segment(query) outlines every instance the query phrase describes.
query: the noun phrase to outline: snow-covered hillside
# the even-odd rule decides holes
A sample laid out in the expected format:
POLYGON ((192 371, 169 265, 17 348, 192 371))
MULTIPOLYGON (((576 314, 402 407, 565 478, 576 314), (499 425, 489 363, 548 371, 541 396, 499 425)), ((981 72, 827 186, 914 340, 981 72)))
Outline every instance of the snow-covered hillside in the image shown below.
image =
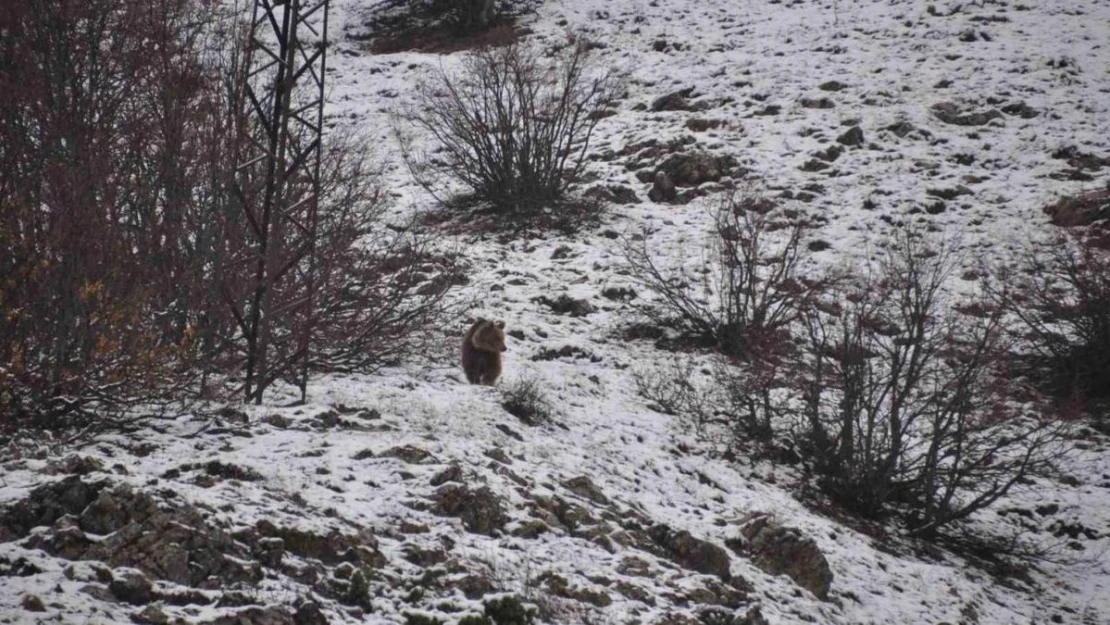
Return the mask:
MULTIPOLYGON (((23 500, 24 516, 0 513, 0 623, 64 622, 379 623, 455 622, 481 612, 483 599, 509 592, 537 605, 543 622, 678 625, 688 623, 794 623, 1110 623, 1110 439, 1086 435, 1060 481, 1031 483, 975 520, 1004 531, 1024 526, 1053 556, 1027 575, 1001 580, 953 555, 884 536, 884 530, 803 505, 793 494, 798 477, 790 468, 741 458, 733 464, 703 456, 676 418, 653 411, 636 392, 635 375, 668 365, 669 355, 646 341, 626 341, 620 330, 636 316, 630 303, 601 296, 610 287, 636 287, 623 269, 620 237, 650 230, 652 248, 665 255, 699 254, 723 185, 712 182, 686 203, 653 202, 635 172, 636 144, 673 145, 737 159, 734 183, 777 198, 820 222, 821 264, 852 263, 866 256, 895 224, 920 221, 960 242, 971 262, 1051 232, 1042 207, 1065 195, 1107 186, 1110 163, 1075 155, 1110 158, 1110 4, 1103 0, 942 2, 903 0, 547 0, 522 21, 535 42, 553 44, 571 35, 595 42, 598 61, 623 73, 628 93, 596 129, 587 185, 624 186, 639 202, 612 205, 598 229, 504 242, 488 234, 451 234, 449 243, 468 262, 470 281, 453 296, 476 305, 467 315, 503 319, 509 336, 502 385, 536 377, 556 408, 553 423, 531 428, 503 410, 498 389, 466 385, 455 352, 467 324, 443 329, 443 350, 376 376, 329 376, 312 380, 308 406, 288 408, 295 392, 272 391, 265 406, 231 410, 215 425, 185 420, 90 446, 68 460, 52 448, 13 444, 0 463, 0 510, 23 500), (741 527, 762 516, 797 531, 823 553, 834 579, 824 600, 787 575, 773 575, 742 547, 741 527), (89 563, 114 540, 134 559, 157 560, 164 575, 135 575, 89 563), (587 300, 595 310, 580 316, 559 315, 538 298, 561 296, 587 300), (652 110, 655 99, 685 89, 686 110, 652 110), (366 580, 368 603, 349 592, 356 574, 366 580), (154 532, 185 537, 186 548, 171 547, 154 532)), ((433 207, 401 161, 389 114, 409 102, 413 82, 457 64, 457 56, 406 52, 373 56, 362 37, 368 2, 333 0, 329 109, 335 133, 360 132, 374 139, 396 219, 433 207)))

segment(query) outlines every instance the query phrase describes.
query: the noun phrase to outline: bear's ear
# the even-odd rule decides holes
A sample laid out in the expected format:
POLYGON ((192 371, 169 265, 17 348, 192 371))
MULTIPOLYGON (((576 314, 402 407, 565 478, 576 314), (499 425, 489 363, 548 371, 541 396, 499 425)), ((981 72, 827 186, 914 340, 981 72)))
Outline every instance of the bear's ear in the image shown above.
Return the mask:
POLYGON ((500 329, 503 329, 505 326, 505 324, 503 320, 500 320, 496 322, 496 326, 500 329))

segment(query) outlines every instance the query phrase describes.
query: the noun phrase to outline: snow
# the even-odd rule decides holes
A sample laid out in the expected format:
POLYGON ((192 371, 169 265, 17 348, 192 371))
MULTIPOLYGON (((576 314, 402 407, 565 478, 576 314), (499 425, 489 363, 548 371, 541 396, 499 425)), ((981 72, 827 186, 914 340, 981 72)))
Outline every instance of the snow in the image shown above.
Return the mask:
MULTIPOLYGON (((506 501, 514 523, 527 519, 527 494, 572 497, 560 483, 585 474, 614 502, 718 544, 737 535, 737 523, 751 513, 766 512, 817 541, 835 575, 829 602, 821 602, 783 576, 772 577, 735 555, 731 571, 755 586, 751 598, 771 623, 1044 623, 1105 623, 1110 609, 1110 458, 1105 439, 1091 439, 1065 469, 1072 481, 1032 484, 975 519, 985 528, 1004 530, 1024 523, 1034 541, 1057 542, 1046 529, 1056 520, 1077 521, 1099 533, 1078 551, 1060 548, 1032 574, 1033 585, 999 581, 957 557, 895 552, 859 528, 809 508, 792 494, 797 478, 789 469, 741 459, 736 465, 679 449, 691 434, 675 418, 652 411, 637 394, 633 375, 667 365, 668 356, 645 341, 624 341, 618 332, 635 314, 630 306, 601 299, 602 288, 634 285, 622 271, 620 243, 601 234, 650 232, 651 248, 676 259, 696 259, 719 195, 675 207, 646 201, 647 188, 617 162, 594 161, 589 168, 601 181, 627 184, 646 202, 612 208, 596 231, 503 243, 478 235, 454 234, 474 277, 455 297, 478 302, 471 315, 498 317, 524 338, 510 338, 502 384, 536 376, 557 408, 556 424, 530 429, 503 411, 498 390, 465 385, 453 345, 466 327, 446 328, 445 349, 379 375, 333 375, 312 380, 309 406, 284 409, 296 392, 277 390, 262 407, 245 407, 253 424, 273 413, 293 419, 290 430, 257 424, 246 439, 230 431, 196 434, 201 424, 184 420, 133 438, 109 439, 81 452, 121 466, 111 478, 141 486, 169 487, 230 529, 261 521, 314 530, 369 528, 379 539, 392 582, 375 585, 374 612, 360 618, 326 604, 331 622, 401 623, 407 610, 437 614, 434 603, 408 605, 404 585, 422 570, 404 559, 404 548, 451 545, 450 557, 487 572, 500 591, 536 595, 535 577, 552 570, 583 588, 599 589, 598 578, 637 584, 659 600, 652 607, 609 590, 611 606, 586 608, 593 623, 651 623, 664 613, 684 610, 666 583, 693 584, 699 576, 631 549, 608 550, 555 530, 532 539, 467 533, 457 519, 436 516, 413 505, 432 496, 431 478, 452 462, 506 501), (159 477, 183 463, 230 462, 261 471, 264 480, 197 485, 188 471, 176 478, 159 477), (311 419, 334 405, 373 409, 382 415, 367 430, 316 428, 311 419), (533 298, 561 294, 589 298, 600 310, 581 319, 556 315, 533 298), (533 354, 573 344, 599 359, 531 360, 533 354), (622 557, 648 558, 657 573, 649 579, 620 573, 622 557), (431 453, 427 463, 413 464, 380 453, 407 444, 431 453), (1046 504, 1058 503, 1058 513, 1028 519, 1000 511, 1046 504), (484 454, 497 447, 513 461, 503 466, 484 454), (129 452, 139 440, 156 448, 148 456, 129 452), (401 533, 401 522, 425 525, 426 533, 401 533), (566 258, 551 259, 558 246, 571 248, 566 258)), ((1110 156, 1110 4, 1100 0, 1001 2, 670 0, 548 0, 527 23, 540 45, 563 41, 569 32, 602 43, 597 60, 624 73, 629 95, 598 127, 593 152, 692 134, 703 149, 735 156, 752 172, 742 184, 771 196, 817 183, 825 189, 796 208, 825 222, 818 235, 833 247, 817 256, 822 263, 855 263, 873 253, 893 223, 922 222, 955 236, 969 252, 968 263, 1050 232, 1041 207, 1061 196, 1106 185, 1105 171, 1086 182, 1053 179, 1065 164, 1049 155, 1065 145, 1110 156), (1023 101, 1041 114, 1031 119, 1008 115, 979 127, 946 126, 931 113, 931 106, 948 100, 978 111, 1023 101), (857 119, 868 144, 849 149, 825 172, 805 173, 798 167, 829 145, 857 119), (701 113, 636 111, 633 106, 688 86, 713 107, 701 113), (961 184, 973 190, 938 215, 926 215, 927 190, 961 184), (682 125, 692 116, 725 120, 720 129, 694 134, 682 125), (801 98, 831 98, 833 109, 805 109, 801 98), (902 120, 919 129, 903 138, 884 128, 902 120), (848 85, 840 92, 823 92, 817 85, 835 79, 848 85), (660 38, 683 49, 652 50, 660 38), (778 115, 754 114, 771 104, 782 106, 778 115), (954 160, 961 153, 977 157, 969 166, 954 160), (978 41, 958 40, 970 28, 978 41)), ((337 39, 329 59, 329 112, 336 133, 361 132, 376 143, 397 218, 432 206, 400 161, 390 114, 405 103, 412 82, 457 65, 457 58, 411 52, 372 56, 356 40, 337 39)), ((0 559, 28 558, 43 572, 0 583, 0 622, 126 622, 134 607, 92 600, 61 572, 68 563, 4 542, 0 559), (27 593, 43 597, 49 611, 36 615, 18 607, 27 593)), ((50 453, 5 460, 0 471, 0 506, 17 500, 43 481, 50 453)), ((352 0, 333 0, 331 33, 357 32, 365 6, 352 0)), ((267 579, 258 596, 282 602, 304 590, 287 579, 267 579)), ((221 613, 216 607, 165 607, 168 614, 199 621, 221 613)), ((478 603, 455 596, 455 603, 476 608, 478 603)))

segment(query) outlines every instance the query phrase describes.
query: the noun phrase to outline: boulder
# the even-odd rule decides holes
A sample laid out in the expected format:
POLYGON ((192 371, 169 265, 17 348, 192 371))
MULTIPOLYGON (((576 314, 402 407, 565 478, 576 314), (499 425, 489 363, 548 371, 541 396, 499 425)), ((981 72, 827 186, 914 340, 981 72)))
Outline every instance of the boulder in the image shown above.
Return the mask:
POLYGON ((834 576, 823 553, 812 539, 802 535, 799 530, 779 525, 772 520, 770 516, 762 515, 746 523, 740 530, 745 540, 742 548, 757 566, 769 574, 776 575, 784 574, 820 599, 826 600, 834 576))
POLYGON ((433 496, 432 512, 439 515, 459 518, 468 532, 492 536, 502 529, 508 520, 499 500, 489 488, 483 487, 477 490, 472 490, 464 485, 449 483, 438 488, 433 496))
POLYGON ((695 110, 695 106, 687 100, 692 97, 695 89, 691 87, 661 96, 655 99, 650 106, 650 110, 654 112, 673 111, 690 111, 695 110))
POLYGON ((154 600, 154 594, 153 583, 138 570, 128 570, 116 574, 114 579, 109 584, 108 589, 117 600, 133 605, 145 605, 154 600))
MULTIPOLYGON (((717 182, 723 177, 731 174, 738 165, 737 160, 732 155, 713 155, 703 152, 673 153, 657 166, 656 171, 665 173, 674 186, 681 187, 692 187, 708 182, 717 182)), ((657 172, 656 181, 657 186, 659 181, 657 172)))
POLYGON ((863 145, 865 142, 865 137, 862 129, 858 126, 853 126, 838 137, 837 142, 842 145, 850 147, 857 147, 863 145))
POLYGON ((724 549, 707 541, 695 537, 685 530, 676 531, 664 524, 657 524, 646 531, 656 547, 653 551, 687 569, 710 575, 714 575, 726 582, 731 580, 730 558, 724 549))
POLYGON ((969 113, 962 110, 955 104, 948 102, 936 103, 932 108, 933 114, 942 122, 953 125, 966 126, 979 126, 987 124, 994 119, 1003 117, 1002 113, 994 109, 969 113))

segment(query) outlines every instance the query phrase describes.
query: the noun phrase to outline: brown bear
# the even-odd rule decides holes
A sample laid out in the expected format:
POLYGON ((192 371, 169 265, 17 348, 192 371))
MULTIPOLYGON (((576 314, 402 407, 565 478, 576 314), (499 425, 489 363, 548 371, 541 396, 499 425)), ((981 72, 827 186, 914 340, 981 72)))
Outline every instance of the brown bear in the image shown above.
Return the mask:
POLYGON ((465 336, 462 347, 462 365, 468 381, 473 384, 493 385, 500 375, 502 367, 501 352, 506 351, 504 329, 504 322, 478 319, 471 327, 465 336))

